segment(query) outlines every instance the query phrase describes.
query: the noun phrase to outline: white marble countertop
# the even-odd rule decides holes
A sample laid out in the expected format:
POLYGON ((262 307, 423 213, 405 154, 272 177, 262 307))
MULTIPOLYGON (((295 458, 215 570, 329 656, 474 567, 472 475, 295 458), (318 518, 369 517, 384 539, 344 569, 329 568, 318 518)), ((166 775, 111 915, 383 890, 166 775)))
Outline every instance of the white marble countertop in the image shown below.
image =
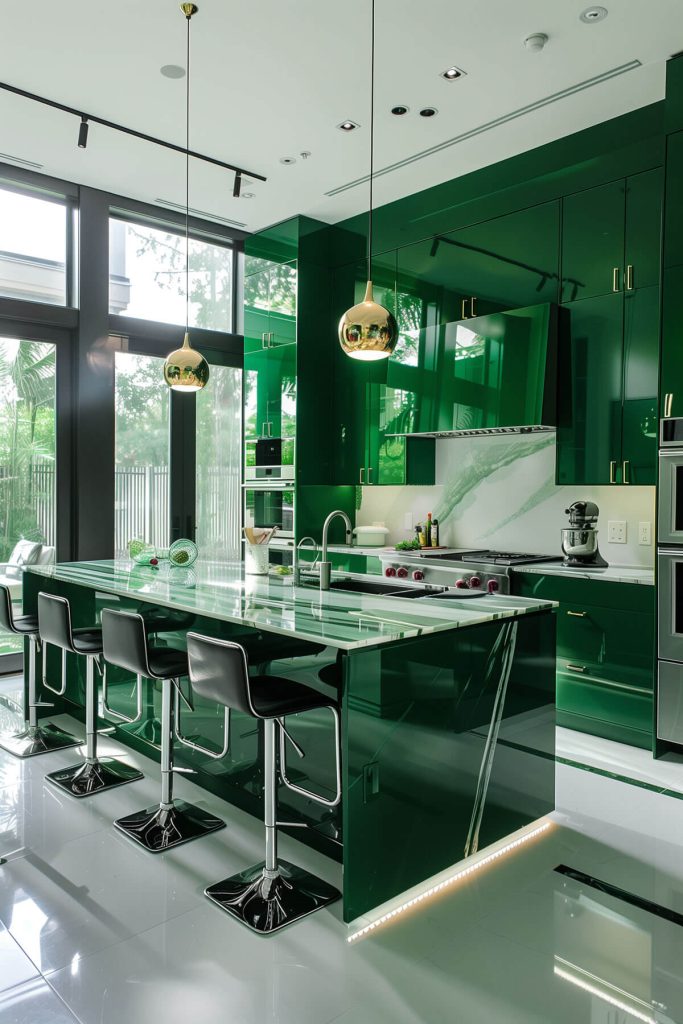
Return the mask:
POLYGON ((637 584, 654 586, 654 569, 649 569, 645 567, 610 565, 605 568, 588 569, 565 566, 560 563, 553 563, 546 562, 533 564, 512 566, 513 571, 543 575, 554 575, 591 580, 637 584))
POLYGON ((188 569, 139 567, 128 561, 93 561, 26 567, 29 573, 119 596, 323 644, 347 651, 390 643, 399 640, 554 609, 555 602, 499 595, 443 601, 433 599, 417 600, 331 590, 322 592, 314 585, 294 586, 290 578, 247 576, 241 563, 198 562, 188 569))

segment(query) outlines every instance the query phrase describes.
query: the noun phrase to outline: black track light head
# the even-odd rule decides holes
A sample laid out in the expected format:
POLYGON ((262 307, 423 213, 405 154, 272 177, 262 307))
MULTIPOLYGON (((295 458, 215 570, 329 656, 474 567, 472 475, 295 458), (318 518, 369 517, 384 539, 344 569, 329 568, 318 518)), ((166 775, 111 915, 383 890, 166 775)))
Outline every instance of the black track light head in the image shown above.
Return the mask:
POLYGON ((233 192, 233 197, 237 198, 240 196, 241 190, 242 176, 240 172, 236 172, 234 181, 233 192))
POLYGON ((78 140, 78 148, 85 149, 87 145, 89 126, 87 118, 82 117, 79 129, 78 140))

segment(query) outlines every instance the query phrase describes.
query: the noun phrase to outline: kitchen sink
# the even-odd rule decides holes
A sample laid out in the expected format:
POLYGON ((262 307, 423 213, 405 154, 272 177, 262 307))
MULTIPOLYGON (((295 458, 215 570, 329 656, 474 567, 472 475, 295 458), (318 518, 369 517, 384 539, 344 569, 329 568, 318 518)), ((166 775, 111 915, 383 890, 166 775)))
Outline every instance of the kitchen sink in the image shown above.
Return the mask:
POLYGON ((395 585, 379 582, 347 579, 330 583, 330 589, 355 593, 382 596, 416 597, 431 593, 421 588, 400 588, 395 585))

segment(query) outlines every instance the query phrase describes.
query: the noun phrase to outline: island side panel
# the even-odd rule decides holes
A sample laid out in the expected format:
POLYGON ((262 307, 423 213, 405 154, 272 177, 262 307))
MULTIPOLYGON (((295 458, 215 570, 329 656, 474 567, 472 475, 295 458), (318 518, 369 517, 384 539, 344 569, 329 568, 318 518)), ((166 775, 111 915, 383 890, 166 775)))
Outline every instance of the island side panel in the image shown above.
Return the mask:
POLYGON ((437 634, 348 654, 344 659, 344 919, 348 922, 441 870, 555 809, 555 615, 550 611, 437 634), (491 772, 486 785, 486 760, 491 772))

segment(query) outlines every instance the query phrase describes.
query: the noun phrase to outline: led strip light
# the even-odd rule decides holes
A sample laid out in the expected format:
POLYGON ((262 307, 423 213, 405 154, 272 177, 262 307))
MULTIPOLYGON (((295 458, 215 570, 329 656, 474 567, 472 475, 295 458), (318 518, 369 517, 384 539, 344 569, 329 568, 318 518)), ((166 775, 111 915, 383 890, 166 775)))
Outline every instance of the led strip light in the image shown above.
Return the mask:
POLYGON ((447 876, 437 883, 430 885, 428 880, 425 884, 429 887, 417 892, 415 896, 411 897, 354 932, 347 937, 347 942, 352 943, 365 936, 384 924, 433 895, 448 888, 461 879, 468 876, 548 830, 551 825, 551 821, 547 821, 479 859, 474 863, 462 868, 447 876))
POLYGON ((610 1005, 646 1024, 658 1024, 657 1019, 649 1012, 644 1012, 634 1006, 612 994, 613 992, 638 1002, 643 1008, 648 1009, 648 1004, 624 991, 611 985, 607 982, 601 982, 612 991, 607 991, 598 984, 602 980, 556 955, 555 959, 554 974, 610 1005))

